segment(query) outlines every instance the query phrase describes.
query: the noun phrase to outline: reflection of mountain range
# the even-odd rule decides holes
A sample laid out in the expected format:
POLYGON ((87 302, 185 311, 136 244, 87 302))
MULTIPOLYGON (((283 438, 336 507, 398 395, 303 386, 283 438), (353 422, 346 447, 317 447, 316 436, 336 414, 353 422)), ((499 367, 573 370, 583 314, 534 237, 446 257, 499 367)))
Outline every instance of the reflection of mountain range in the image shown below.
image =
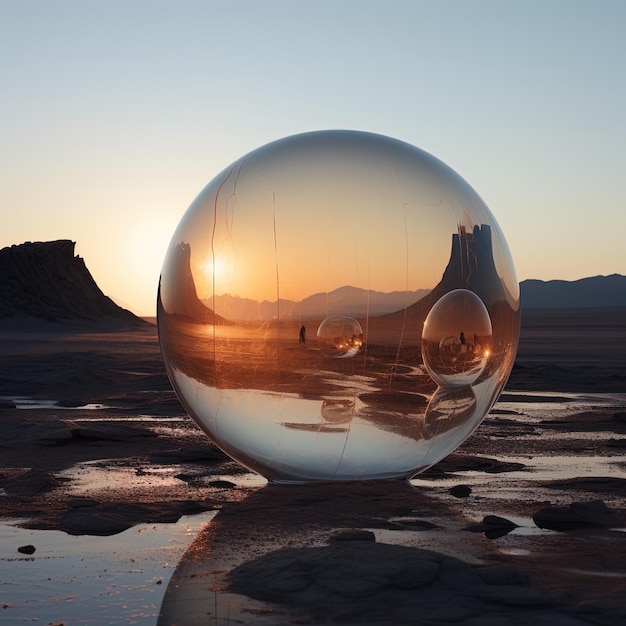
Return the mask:
POLYGON ((464 288, 473 291, 481 298, 488 308, 507 301, 507 295, 495 268, 490 225, 475 225, 471 233, 461 226, 458 232, 453 234, 450 258, 440 281, 433 290, 422 289, 411 292, 396 292, 386 293, 369 291, 350 286, 345 286, 328 293, 317 293, 298 302, 280 299, 279 303, 266 301, 260 302, 226 294, 202 301, 198 298, 190 263, 190 245, 180 241, 175 248, 175 254, 168 258, 169 274, 176 277, 163 296, 162 305, 165 312, 179 315, 203 323, 231 321, 274 321, 280 313, 281 320, 295 320, 320 319, 333 314, 349 315, 361 319, 377 319, 383 324, 399 322, 399 316, 423 322, 428 312, 436 301, 451 290, 464 288))
MULTIPOLYGON (((321 319, 329 315, 340 314, 363 319, 367 314, 374 316, 399 310, 417 301, 429 293, 429 288, 409 292, 399 291, 387 293, 362 289, 350 286, 345 286, 328 293, 317 293, 297 302, 281 299, 279 305, 281 316, 296 320, 321 319)), ((215 309, 227 319, 235 321, 255 320, 268 321, 276 319, 277 313, 277 302, 266 301, 260 302, 226 294, 214 297, 215 309)), ((204 303, 208 308, 213 302, 205 299, 204 303)))

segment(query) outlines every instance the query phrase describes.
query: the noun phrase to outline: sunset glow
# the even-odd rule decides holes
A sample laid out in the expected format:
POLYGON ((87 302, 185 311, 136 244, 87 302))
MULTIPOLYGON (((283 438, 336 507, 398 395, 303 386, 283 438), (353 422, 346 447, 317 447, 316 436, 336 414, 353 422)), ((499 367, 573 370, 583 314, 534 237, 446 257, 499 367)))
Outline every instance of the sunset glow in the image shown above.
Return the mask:
MULTIPOLYGON (((104 293, 138 313, 153 316, 156 287, 169 240, 179 220, 200 189, 239 156, 280 137, 323 128, 357 129, 385 134, 419 146, 454 167, 479 193, 497 217, 511 247, 520 279, 575 279, 626 272, 622 238, 626 228, 625 193, 621 180, 626 140, 625 81, 615 80, 626 64, 626 47, 621 44, 626 4, 607 1, 600 12, 592 3, 551 2, 548 6, 502 3, 454 3, 453 10, 437 3, 400 1, 392 12, 383 4, 321 2, 314 5, 244 2, 243 7, 193 4, 193 12, 150 2, 88 4, 71 1, 65 4, 5 2, 0 10, 3 84, 2 184, 0 246, 71 238, 104 293)), ((408 267, 387 266, 376 250, 363 248, 358 230, 333 223, 334 209, 321 206, 319 221, 307 223, 308 237, 289 243, 278 230, 281 248, 291 245, 309 255, 314 240, 326 239, 328 250, 341 250, 317 259, 300 279, 322 291, 357 282, 360 287, 404 289, 431 288, 441 277, 424 273, 421 258, 441 248, 427 239, 408 242, 408 267)), ((304 297, 286 261, 252 241, 227 254, 248 268, 246 283, 228 283, 229 269, 215 266, 216 288, 261 298, 304 297)), ((401 232, 382 233, 381 245, 405 246, 401 232)), ((236 212, 243 188, 231 197, 229 208, 236 212)), ((272 186, 263 180, 267 207, 271 208, 272 186)), ((308 213, 308 207, 293 205, 278 210, 308 213)), ((400 207, 405 190, 395 189, 400 207)))

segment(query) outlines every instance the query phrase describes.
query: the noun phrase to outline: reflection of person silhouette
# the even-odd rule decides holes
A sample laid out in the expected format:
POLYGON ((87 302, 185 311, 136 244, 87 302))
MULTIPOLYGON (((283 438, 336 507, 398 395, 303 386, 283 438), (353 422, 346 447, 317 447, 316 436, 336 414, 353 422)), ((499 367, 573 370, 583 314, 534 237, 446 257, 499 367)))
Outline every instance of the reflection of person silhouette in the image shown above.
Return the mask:
POLYGON ((460 334, 461 352, 461 353, 465 353, 467 350, 466 341, 465 336, 463 331, 461 331, 460 334))
POLYGON ((306 344, 306 329, 304 325, 302 325, 299 332, 299 344, 305 346, 306 344))

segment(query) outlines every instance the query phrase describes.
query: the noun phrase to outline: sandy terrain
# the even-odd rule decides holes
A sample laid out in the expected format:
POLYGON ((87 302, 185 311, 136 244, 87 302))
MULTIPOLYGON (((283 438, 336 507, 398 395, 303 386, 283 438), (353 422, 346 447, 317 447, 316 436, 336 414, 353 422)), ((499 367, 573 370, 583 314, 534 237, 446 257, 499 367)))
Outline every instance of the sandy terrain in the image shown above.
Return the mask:
POLYGON ((626 623, 626 462, 626 316, 623 310, 566 313, 536 312, 525 317, 518 359, 505 393, 481 427, 457 452, 411 482, 299 487, 269 487, 216 450, 185 415, 165 377, 154 327, 112 333, 76 331, 50 333, 48 328, 0 332, 0 518, 21 519, 24 527, 63 530, 71 534, 112 535, 141 522, 173 522, 183 515, 219 509, 179 563, 165 595, 159 624, 206 623, 208 613, 220 623, 437 623, 606 624, 626 623))

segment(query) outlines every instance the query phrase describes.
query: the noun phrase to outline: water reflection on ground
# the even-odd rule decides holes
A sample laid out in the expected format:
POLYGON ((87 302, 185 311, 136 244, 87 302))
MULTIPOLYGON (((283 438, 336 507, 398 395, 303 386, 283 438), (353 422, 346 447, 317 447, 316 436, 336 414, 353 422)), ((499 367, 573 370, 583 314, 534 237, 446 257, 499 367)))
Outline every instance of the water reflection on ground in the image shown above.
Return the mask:
MULTIPOLYGON (((505 393, 479 431, 477 437, 496 437, 493 449, 501 452, 492 456, 499 460, 524 466, 495 476, 481 471, 468 470, 438 479, 415 478, 410 483, 427 497, 411 514, 380 516, 380 524, 398 525, 401 529, 363 525, 376 534, 377 542, 414 546, 460 555, 466 549, 471 560, 470 545, 491 546, 492 552, 525 564, 541 557, 546 546, 562 555, 565 544, 575 550, 590 539, 537 528, 530 516, 544 501, 564 505, 594 496, 546 489, 543 483, 567 478, 608 476, 626 479, 623 454, 603 451, 602 445, 615 433, 604 431, 547 430, 546 424, 565 422, 576 413, 601 409, 625 410, 626 394, 505 393), (516 529, 486 545, 484 537, 462 531, 464 526, 489 514, 500 515, 517 524, 516 529), (527 453, 525 446, 535 438, 556 440, 553 453, 527 453), (589 447, 567 455, 556 444, 576 437, 584 439, 589 447), (460 483, 470 486, 477 496, 460 500, 451 497, 448 489, 460 483), (539 429, 533 433, 513 435, 514 443, 501 436, 510 432, 510 424, 539 429), (438 526, 426 532, 418 528, 423 520, 438 526)), ((249 558, 258 547, 259 530, 267 525, 263 518, 279 512, 275 503, 270 506, 261 498, 265 480, 252 473, 207 476, 200 489, 210 480, 226 480, 257 495, 247 514, 254 523, 239 536, 233 521, 239 505, 225 505, 221 530, 216 526, 215 511, 181 519, 177 524, 142 524, 112 537, 70 536, 60 532, 24 530, 8 522, 0 526, 0 574, 2 599, 8 606, 2 614, 17 622, 33 620, 87 624, 118 623, 156 624, 164 595, 174 570, 189 547, 204 533, 220 533, 225 542, 220 547, 223 558, 249 558), (16 548, 30 544, 37 548, 32 556, 20 554, 16 548)), ((78 497, 104 497, 111 486, 122 485, 130 492, 148 485, 156 491, 166 491, 176 480, 180 467, 144 464, 135 468, 106 461, 83 463, 58 476, 69 480, 70 492, 78 497)), ((364 408, 346 401, 326 406, 330 419, 315 418, 317 426, 324 425, 337 432, 320 432, 317 436, 343 437, 344 415, 364 408)), ((210 618, 235 623, 235 601, 226 593, 211 590, 211 602, 217 602, 210 618)), ((262 604, 246 603, 246 609, 260 612, 244 614, 256 624, 278 623, 262 604)), ((299 490, 292 509, 306 512, 317 497, 309 488, 286 488, 299 490)), ((298 540, 295 523, 288 535, 268 525, 265 540, 281 544, 298 540)), ((571 573, 600 578, 624 578, 620 571, 570 567, 571 573)), ((446 400, 448 408, 463 412, 474 400, 461 394, 446 400)), ((614 545, 625 534, 623 528, 613 528, 599 539, 614 545)), ((623 509, 623 496, 608 493, 601 496, 608 506, 623 509)), ((196 582, 185 590, 190 598, 199 598, 196 582)), ((158 429, 158 419, 138 418, 158 429)), ((284 415, 280 424, 307 424, 306 420, 288 422, 284 415)), ((81 419, 98 421, 98 410, 81 419)), ((206 585, 206 579, 194 578, 198 585, 206 585)), ((320 540, 327 541, 328 534, 321 533, 320 540)))
POLYGON ((47 624, 133 624, 153 626, 156 622, 164 594, 176 565, 197 534, 217 513, 211 512, 182 518, 175 524, 142 524, 110 537, 73 536, 57 531, 40 531, 23 529, 10 524, 0 524, 0 584, 4 623, 40 622, 47 624), (37 549, 31 557, 19 553, 16 548, 31 544, 37 549))

